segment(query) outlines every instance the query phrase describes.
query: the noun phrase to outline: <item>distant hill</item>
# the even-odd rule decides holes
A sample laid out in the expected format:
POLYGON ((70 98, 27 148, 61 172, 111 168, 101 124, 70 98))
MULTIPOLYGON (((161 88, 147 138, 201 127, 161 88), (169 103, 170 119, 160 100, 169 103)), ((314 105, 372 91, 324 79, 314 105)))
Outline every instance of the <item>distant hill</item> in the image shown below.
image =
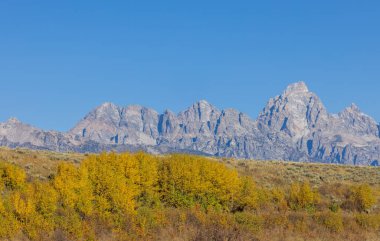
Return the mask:
POLYGON ((339 163, 344 164, 378 166, 380 158, 380 148, 379 125, 373 118, 361 112, 357 106, 353 104, 337 114, 329 114, 317 95, 309 91, 304 82, 297 82, 288 86, 282 94, 269 100, 257 119, 252 119, 245 114, 234 109, 221 110, 204 100, 195 103, 187 109, 176 114, 168 110, 163 113, 159 113, 152 109, 137 105, 121 107, 111 103, 105 103, 91 111, 75 126, 68 132, 47 131, 39 129, 23 123, 13 117, 4 123, 0 123, 0 145, 11 147, 25 147, 33 149, 50 150, 62 152, 72 151, 79 152, 99 152, 105 150, 128 151, 143 150, 153 153, 159 153, 182 152, 214 156, 264 160, 287 160, 305 162, 339 163))

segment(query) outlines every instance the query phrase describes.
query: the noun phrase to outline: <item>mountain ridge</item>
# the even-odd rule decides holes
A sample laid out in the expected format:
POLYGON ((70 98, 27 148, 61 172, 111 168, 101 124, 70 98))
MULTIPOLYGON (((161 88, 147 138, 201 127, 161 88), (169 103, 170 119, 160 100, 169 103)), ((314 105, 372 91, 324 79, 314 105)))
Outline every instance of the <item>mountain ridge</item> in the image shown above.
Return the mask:
POLYGON ((152 153, 186 152, 206 155, 250 159, 268 159, 349 164, 358 165, 378 165, 380 157, 380 126, 373 118, 361 112, 355 103, 336 114, 329 113, 317 95, 309 90, 305 82, 297 82, 288 86, 281 95, 275 96, 269 100, 256 119, 252 119, 247 115, 235 109, 230 108, 221 110, 205 100, 198 101, 186 109, 176 114, 168 109, 161 113, 153 109, 138 105, 133 105, 122 107, 109 102, 105 102, 88 113, 73 128, 66 132, 47 131, 25 124, 14 118, 10 118, 7 122, 0 123, 0 145, 12 147, 25 147, 33 149, 44 149, 58 151, 94 152, 114 150, 119 151, 142 149, 152 153))

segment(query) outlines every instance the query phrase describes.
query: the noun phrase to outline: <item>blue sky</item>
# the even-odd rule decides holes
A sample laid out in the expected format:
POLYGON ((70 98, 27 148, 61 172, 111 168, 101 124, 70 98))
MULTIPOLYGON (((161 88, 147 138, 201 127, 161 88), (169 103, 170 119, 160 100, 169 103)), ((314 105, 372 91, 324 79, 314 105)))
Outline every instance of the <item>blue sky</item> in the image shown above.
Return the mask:
POLYGON ((289 83, 304 80, 312 91, 318 94, 330 112, 337 112, 354 102, 366 113, 380 121, 380 29, 380 1, 196 1, 79 1, 70 0, 60 1, 0 0, 0 122, 13 116, 33 125, 48 129, 67 130, 92 109, 106 100, 120 105, 141 104, 162 111, 167 108, 177 112, 186 108, 197 100, 205 99, 220 108, 233 107, 255 118, 271 96, 279 95, 289 83))

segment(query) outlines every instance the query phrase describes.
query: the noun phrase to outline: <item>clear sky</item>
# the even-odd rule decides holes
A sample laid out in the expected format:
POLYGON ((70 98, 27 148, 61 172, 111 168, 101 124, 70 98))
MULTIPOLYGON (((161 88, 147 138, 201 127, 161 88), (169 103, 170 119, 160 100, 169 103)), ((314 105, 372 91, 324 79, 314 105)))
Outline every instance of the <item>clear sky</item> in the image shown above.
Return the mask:
POLYGON ((271 96, 279 95, 289 83, 304 80, 312 91, 318 94, 330 112, 337 112, 354 102, 366 113, 380 122, 380 1, 321 0, 317 1, 205 1, 164 1, 134 1, 66 0, 62 1, 0 0, 0 122, 13 116, 33 125, 47 129, 68 130, 89 111, 103 102, 109 101, 120 105, 139 104, 154 108, 160 112, 167 108, 177 112, 186 108, 197 100, 205 99, 220 108, 233 107, 255 118, 271 96))

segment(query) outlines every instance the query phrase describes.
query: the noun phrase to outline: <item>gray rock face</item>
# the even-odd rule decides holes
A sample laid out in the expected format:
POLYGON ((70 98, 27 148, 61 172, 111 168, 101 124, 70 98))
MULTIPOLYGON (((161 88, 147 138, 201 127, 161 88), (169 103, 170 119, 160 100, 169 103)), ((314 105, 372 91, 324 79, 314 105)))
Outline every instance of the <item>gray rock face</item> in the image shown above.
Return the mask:
POLYGON ((11 119, 4 123, 0 123, 0 145, 14 147, 20 146, 29 148, 62 151, 97 152, 111 150, 121 151, 142 149, 153 153, 184 152, 216 156, 244 158, 287 160, 298 161, 336 163, 360 165, 378 165, 380 158, 380 147, 379 124, 372 118, 362 113, 354 104, 337 114, 330 114, 316 95, 308 90, 307 86, 302 81, 289 86, 282 94, 271 99, 267 104, 256 120, 234 109, 220 110, 206 101, 202 100, 194 104, 186 110, 176 114, 168 110, 161 114, 151 109, 140 106, 119 107, 111 103, 105 103, 95 109, 85 116, 75 127, 66 133, 51 131, 46 131, 24 124, 15 119, 11 119))
POLYGON ((117 106, 111 103, 105 103, 91 112, 72 129, 69 133, 76 136, 80 136, 81 142, 91 141, 103 144, 142 145, 156 145, 156 141, 159 135, 158 130, 158 126, 159 116, 157 112, 151 109, 139 106, 130 106, 123 108, 117 106))
POLYGON ((35 149, 41 149, 59 151, 69 151, 74 150, 74 147, 80 144, 72 135, 55 131, 44 131, 26 124, 21 123, 20 121, 14 118, 10 118, 6 123, 0 123, 0 146, 17 147, 25 147, 35 149))
POLYGON ((326 128, 329 118, 327 111, 317 96, 313 93, 308 91, 306 85, 302 82, 300 82, 289 86, 283 94, 270 100, 267 105, 259 116, 258 123, 261 128, 267 129, 267 131, 273 132, 286 133, 292 140, 296 141, 316 129, 326 128))

